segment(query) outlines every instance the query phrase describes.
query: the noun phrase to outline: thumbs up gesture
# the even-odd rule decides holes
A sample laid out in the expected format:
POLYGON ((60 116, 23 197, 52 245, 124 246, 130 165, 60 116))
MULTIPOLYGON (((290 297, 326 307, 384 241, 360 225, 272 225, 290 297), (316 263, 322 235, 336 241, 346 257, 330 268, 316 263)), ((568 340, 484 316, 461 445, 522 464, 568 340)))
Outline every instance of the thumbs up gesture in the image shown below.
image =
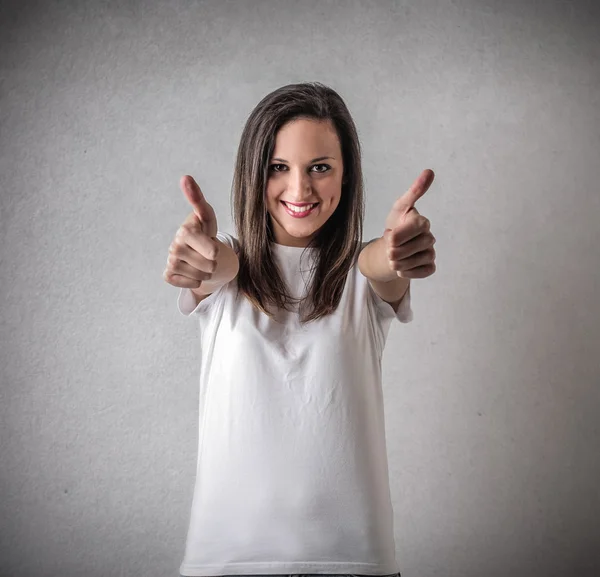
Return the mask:
POLYGON ((194 213, 197 218, 197 223, 192 218, 191 221, 195 224, 199 224, 202 231, 210 238, 216 237, 218 229, 216 216, 213 208, 206 200, 199 186, 193 178, 186 175, 181 178, 180 183, 181 189, 191 205, 194 213))
POLYGON ((419 213, 414 206, 417 200, 423 196, 430 186, 435 176, 432 170, 427 169, 423 171, 404 195, 397 199, 386 219, 384 235, 386 253, 390 269, 397 272, 398 276, 402 278, 425 278, 435 273, 435 251, 432 245, 437 241, 430 231, 430 221, 419 213))
POLYGON ((218 230, 216 216, 213 208, 205 199, 199 186, 192 177, 186 175, 181 178, 180 186, 184 194, 191 205, 193 210, 180 227, 169 249, 169 256, 167 260, 167 268, 163 274, 163 279, 174 286, 195 289, 204 281, 211 279, 217 265, 217 258, 220 248, 219 243, 215 238, 218 230))

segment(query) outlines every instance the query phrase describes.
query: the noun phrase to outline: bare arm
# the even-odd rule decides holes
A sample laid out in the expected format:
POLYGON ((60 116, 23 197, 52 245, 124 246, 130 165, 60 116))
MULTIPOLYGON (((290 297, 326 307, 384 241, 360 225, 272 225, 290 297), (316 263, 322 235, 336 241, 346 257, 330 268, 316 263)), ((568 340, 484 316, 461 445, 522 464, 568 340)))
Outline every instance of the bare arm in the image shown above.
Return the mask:
POLYGON ((228 245, 220 241, 217 241, 219 249, 216 259, 216 267, 210 279, 202 281, 200 287, 194 289, 190 289, 196 301, 196 305, 201 301, 224 285, 233 280, 237 275, 239 268, 239 261, 237 256, 233 249, 228 245))
POLYGON ((359 269, 364 276, 368 279, 373 289, 382 299, 390 304, 396 313, 398 307, 410 284, 410 279, 398 277, 395 271, 390 268, 385 246, 384 237, 372 242, 363 248, 359 256, 358 263, 359 269))

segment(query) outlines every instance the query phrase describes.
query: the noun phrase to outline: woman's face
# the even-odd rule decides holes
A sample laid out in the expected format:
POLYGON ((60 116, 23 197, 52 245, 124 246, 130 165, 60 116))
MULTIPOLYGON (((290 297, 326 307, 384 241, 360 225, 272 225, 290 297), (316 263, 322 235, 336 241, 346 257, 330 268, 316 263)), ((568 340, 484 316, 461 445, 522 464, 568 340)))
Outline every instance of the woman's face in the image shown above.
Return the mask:
POLYGON ((340 202, 343 172, 343 166, 340 142, 331 122, 303 119, 298 119, 283 125, 277 133, 273 154, 269 164, 269 174, 266 187, 267 210, 270 216, 276 243, 289 246, 305 247, 334 212, 340 202))

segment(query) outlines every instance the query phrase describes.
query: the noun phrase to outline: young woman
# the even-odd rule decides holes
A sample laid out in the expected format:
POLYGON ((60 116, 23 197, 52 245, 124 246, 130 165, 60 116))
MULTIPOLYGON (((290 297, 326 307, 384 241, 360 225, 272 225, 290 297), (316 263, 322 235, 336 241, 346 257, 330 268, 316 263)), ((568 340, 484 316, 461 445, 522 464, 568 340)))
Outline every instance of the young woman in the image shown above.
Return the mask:
POLYGON ((362 244, 363 185, 359 139, 350 113, 337 92, 319 83, 287 85, 266 96, 251 113, 241 136, 232 188, 232 200, 237 237, 218 230, 216 215, 192 177, 182 177, 180 185, 193 210, 179 229, 171 246, 164 280, 179 288, 178 311, 199 321, 201 349, 199 446, 196 483, 181 574, 188 576, 247 575, 397 575, 385 435, 380 363, 391 321, 411 322, 410 279, 430 276, 435 270, 434 239, 427 220, 413 206, 430 185, 434 174, 427 169, 390 209, 382 238, 362 244))

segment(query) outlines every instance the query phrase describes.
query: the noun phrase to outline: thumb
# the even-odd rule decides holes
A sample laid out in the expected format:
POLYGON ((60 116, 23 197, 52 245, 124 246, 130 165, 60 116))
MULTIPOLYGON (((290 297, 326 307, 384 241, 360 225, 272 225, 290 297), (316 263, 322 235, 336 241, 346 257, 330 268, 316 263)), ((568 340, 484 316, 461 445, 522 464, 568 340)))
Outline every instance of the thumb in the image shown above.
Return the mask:
POLYGON ((195 214, 201 222, 208 222, 216 219, 215 213, 211 206, 206 200, 199 186, 194 179, 194 178, 189 175, 184 175, 180 181, 180 187, 188 201, 191 205, 195 214))
POLYGON ((433 170, 427 169, 420 174, 410 187, 401 197, 397 199, 393 206, 393 210, 405 214, 413 208, 417 200, 422 197, 429 188, 435 176, 433 170))

